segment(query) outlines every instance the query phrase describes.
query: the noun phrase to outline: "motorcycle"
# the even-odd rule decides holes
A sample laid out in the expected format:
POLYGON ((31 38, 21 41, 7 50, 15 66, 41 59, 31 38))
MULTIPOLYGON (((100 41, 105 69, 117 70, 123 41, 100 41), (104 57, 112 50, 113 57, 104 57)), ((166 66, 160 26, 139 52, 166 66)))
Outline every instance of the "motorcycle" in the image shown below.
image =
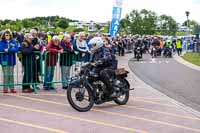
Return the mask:
POLYGON ((166 48, 163 54, 164 57, 167 58, 172 58, 172 47, 168 47, 170 48, 166 48))
POLYGON ((81 67, 79 71, 77 72, 75 77, 71 79, 70 83, 68 85, 67 94, 67 98, 71 106, 76 110, 80 112, 86 112, 90 110, 94 105, 95 104, 100 105, 98 104, 102 104, 106 102, 113 101, 117 104, 120 105, 124 105, 128 102, 129 98, 129 91, 134 89, 130 89, 130 85, 126 78, 129 72, 124 69, 120 69, 116 70, 116 79, 113 80, 113 86, 115 86, 116 95, 115 97, 111 97, 111 92, 109 92, 104 83, 100 80, 99 75, 99 74, 92 71, 95 66, 101 62, 96 62, 98 63, 89 63, 81 67))
POLYGON ((137 60, 138 62, 141 58, 142 60, 141 49, 142 48, 138 47, 135 49, 136 54, 134 55, 137 57, 135 57, 137 60))
POLYGON ((157 48, 155 47, 153 47, 151 51, 151 54, 152 58, 156 58, 157 56, 157 48))

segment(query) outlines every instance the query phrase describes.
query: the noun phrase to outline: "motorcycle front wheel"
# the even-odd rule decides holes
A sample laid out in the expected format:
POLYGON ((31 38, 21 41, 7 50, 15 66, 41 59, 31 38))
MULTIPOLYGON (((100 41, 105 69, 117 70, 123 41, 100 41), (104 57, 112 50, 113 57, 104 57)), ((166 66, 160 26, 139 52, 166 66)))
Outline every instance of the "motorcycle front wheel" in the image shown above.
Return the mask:
POLYGON ((67 98, 70 105, 76 110, 80 112, 86 112, 90 110, 93 106, 94 105, 94 101, 93 97, 92 92, 88 87, 77 87, 69 86, 67 90, 67 98))

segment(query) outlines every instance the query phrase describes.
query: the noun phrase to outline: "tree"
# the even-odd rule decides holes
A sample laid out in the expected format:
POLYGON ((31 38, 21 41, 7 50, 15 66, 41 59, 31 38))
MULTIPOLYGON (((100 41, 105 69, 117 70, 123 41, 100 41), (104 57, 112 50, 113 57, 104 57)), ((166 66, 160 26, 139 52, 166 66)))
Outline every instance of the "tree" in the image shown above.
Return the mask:
POLYGON ((96 24, 96 27, 98 31, 101 30, 102 26, 98 24, 96 24))
POLYGON ((194 26, 193 30, 193 34, 199 34, 200 32, 200 24, 199 26, 198 24, 194 26))
POLYGON ((67 20, 63 19, 59 20, 58 19, 57 26, 64 29, 65 29, 69 26, 69 22, 68 24, 67 20))
MULTIPOLYGON (((189 19, 189 25, 190 26, 192 27, 199 24, 197 21, 193 20, 190 21, 189 19)), ((187 24, 188 22, 187 21, 183 21, 185 22, 181 25, 186 26, 188 26, 187 24)))
POLYGON ((157 17, 155 12, 150 11, 143 9, 140 13, 140 14, 142 18, 142 30, 143 34, 155 34, 156 30, 156 23, 157 17))
POLYGON ((5 25, 10 23, 11 21, 12 20, 4 19, 6 20, 2 21, 2 25, 5 25))
POLYGON ((32 21, 28 19, 24 19, 23 21, 22 19, 22 24, 24 28, 29 28, 33 27, 32 21))
POLYGON ((121 27, 125 29, 126 32, 128 32, 127 26, 128 27, 130 27, 130 30, 132 34, 154 34, 156 31, 156 23, 157 17, 155 12, 149 11, 145 9, 144 9, 140 11, 136 10, 133 10, 130 14, 126 15, 126 18, 122 19, 121 26, 121 27))
POLYGON ((24 28, 29 29, 31 29, 33 27, 38 27, 40 29, 49 31, 48 30, 49 28, 54 29, 59 28, 63 30, 64 30, 70 25, 67 23, 76 21, 78 20, 73 20, 65 18, 66 17, 53 16, 49 16, 47 17, 42 17, 28 18, 21 20, 18 19, 14 21, 12 20, 7 19, 5 20, 0 20, 0 28, 3 29, 10 28, 8 29, 19 31, 24 28))
MULTIPOLYGON (((189 27, 192 29, 193 34, 198 34, 200 31, 199 30, 199 26, 200 26, 198 22, 194 20, 190 20, 192 21, 189 21, 189 27)), ((188 26, 187 23, 187 21, 186 21, 181 25, 186 26, 188 26)))
POLYGON ((178 27, 176 21, 170 16, 165 15, 161 15, 158 20, 158 22, 160 25, 160 31, 162 35, 173 35, 173 37, 176 33, 178 29, 178 27))
POLYGON ((73 32, 81 32, 85 30, 81 28, 76 28, 76 30, 75 28, 73 32))
POLYGON ((123 31, 127 34, 131 32, 129 31, 130 25, 130 21, 126 18, 125 18, 121 20, 120 23, 120 31, 122 31, 123 33, 123 31))
POLYGON ((141 24, 142 22, 141 17, 138 11, 137 10, 133 10, 128 16, 127 14, 126 20, 127 18, 129 22, 130 20, 130 26, 132 34, 141 34, 141 28, 142 28, 141 24))

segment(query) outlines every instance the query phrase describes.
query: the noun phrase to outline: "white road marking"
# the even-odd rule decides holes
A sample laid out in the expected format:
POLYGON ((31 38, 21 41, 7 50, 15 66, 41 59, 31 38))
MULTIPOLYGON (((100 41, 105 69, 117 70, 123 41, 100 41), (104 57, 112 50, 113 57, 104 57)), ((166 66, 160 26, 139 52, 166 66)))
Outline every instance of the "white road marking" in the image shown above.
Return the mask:
POLYGON ((154 59, 153 61, 153 59, 149 61, 141 61, 137 63, 142 64, 167 64, 171 62, 169 61, 157 61, 154 59))

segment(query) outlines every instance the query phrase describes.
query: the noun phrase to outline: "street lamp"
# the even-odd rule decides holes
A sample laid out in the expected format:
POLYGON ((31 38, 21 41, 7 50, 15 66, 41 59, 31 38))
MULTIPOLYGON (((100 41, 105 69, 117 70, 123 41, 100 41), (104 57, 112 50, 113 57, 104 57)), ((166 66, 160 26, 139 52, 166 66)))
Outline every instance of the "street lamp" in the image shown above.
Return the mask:
MULTIPOLYGON (((189 37, 189 18, 190 12, 188 11, 185 12, 187 19, 187 23, 188 31, 187 32, 189 37)), ((186 52, 188 49, 188 42, 186 45, 186 52)), ((187 39, 188 39, 188 38, 187 37, 187 39)))
POLYGON ((184 12, 186 13, 187 21, 187 25, 189 29, 189 18, 190 12, 188 11, 184 12))

